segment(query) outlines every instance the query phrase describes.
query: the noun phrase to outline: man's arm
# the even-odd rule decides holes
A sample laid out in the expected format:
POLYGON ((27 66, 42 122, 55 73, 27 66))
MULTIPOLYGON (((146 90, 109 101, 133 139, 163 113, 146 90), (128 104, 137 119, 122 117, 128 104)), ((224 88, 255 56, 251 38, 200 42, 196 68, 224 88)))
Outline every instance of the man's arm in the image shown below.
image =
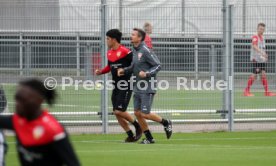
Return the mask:
POLYGON ((146 51, 145 55, 147 63, 151 64, 153 66, 147 71, 145 71, 147 77, 150 77, 156 75, 161 69, 161 63, 157 56, 151 52, 150 51, 146 51))
POLYGON ((129 53, 126 58, 127 58, 128 61, 131 62, 130 66, 124 68, 124 74, 129 74, 133 72, 134 65, 133 60, 133 56, 132 52, 129 52, 129 53))
POLYGON ((95 74, 98 75, 109 73, 111 70, 109 62, 107 63, 109 64, 102 69, 96 69, 95 74))
POLYGON ((57 154, 58 156, 63 162, 66 166, 79 166, 81 165, 75 153, 67 135, 64 132, 64 137, 57 140, 53 143, 53 148, 57 154))
POLYGON ((128 75, 126 74, 131 74, 133 72, 134 64, 133 60, 133 56, 132 52, 129 52, 127 56, 126 57, 129 62, 131 62, 130 66, 123 68, 119 68, 117 71, 117 75, 119 76, 128 75))
POLYGON ((128 53, 125 58, 126 58, 126 59, 130 64, 132 62, 133 58, 133 53, 131 51, 129 52, 128 53))
POLYGON ((109 63, 107 66, 102 69, 101 70, 101 74, 105 74, 110 72, 111 70, 109 63))

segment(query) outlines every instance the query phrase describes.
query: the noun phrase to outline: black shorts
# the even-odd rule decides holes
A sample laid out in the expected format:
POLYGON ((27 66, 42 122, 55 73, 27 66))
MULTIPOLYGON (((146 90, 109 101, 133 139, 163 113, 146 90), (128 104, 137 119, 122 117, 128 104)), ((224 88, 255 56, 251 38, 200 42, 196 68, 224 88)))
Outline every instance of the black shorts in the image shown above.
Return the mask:
POLYGON ((118 110, 123 112, 127 110, 128 105, 131 98, 132 92, 132 90, 120 90, 115 88, 112 92, 112 94, 111 98, 113 107, 113 111, 118 110))
POLYGON ((266 63, 261 63, 253 62, 253 72, 254 74, 258 74, 262 72, 262 71, 266 71, 266 63))

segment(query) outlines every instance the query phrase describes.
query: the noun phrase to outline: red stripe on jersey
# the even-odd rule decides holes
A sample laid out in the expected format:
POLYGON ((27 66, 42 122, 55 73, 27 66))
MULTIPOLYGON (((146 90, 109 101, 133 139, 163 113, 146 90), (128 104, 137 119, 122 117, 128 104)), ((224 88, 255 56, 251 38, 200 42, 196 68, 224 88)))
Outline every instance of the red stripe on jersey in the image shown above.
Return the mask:
POLYGON ((44 110, 40 116, 36 119, 31 121, 29 121, 25 118, 18 115, 19 114, 14 114, 12 119, 13 121, 13 125, 15 129, 16 134, 21 144, 26 147, 44 145, 50 143, 65 136, 65 133, 63 127, 59 124, 57 120, 45 110, 44 110))
POLYGON ((116 50, 109 50, 107 54, 108 58, 109 61, 114 62, 127 56, 131 51, 129 49, 122 45, 120 45, 120 47, 116 50))
POLYGON ((258 43, 259 37, 262 42, 263 40, 263 36, 254 35, 253 37, 252 35, 252 44, 254 45, 258 45, 258 43))

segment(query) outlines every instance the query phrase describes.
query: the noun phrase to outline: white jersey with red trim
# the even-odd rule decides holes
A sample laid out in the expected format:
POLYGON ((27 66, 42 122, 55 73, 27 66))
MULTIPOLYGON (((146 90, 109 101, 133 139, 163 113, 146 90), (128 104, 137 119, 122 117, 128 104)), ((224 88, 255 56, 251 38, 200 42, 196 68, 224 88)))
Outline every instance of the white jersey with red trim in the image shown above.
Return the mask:
POLYGON ((255 35, 252 37, 252 41, 251 54, 250 59, 251 61, 255 61, 259 63, 263 63, 266 62, 266 58, 263 58, 262 55, 255 50, 254 51, 253 45, 257 45, 259 49, 263 52, 265 52, 265 40, 263 36, 255 35))

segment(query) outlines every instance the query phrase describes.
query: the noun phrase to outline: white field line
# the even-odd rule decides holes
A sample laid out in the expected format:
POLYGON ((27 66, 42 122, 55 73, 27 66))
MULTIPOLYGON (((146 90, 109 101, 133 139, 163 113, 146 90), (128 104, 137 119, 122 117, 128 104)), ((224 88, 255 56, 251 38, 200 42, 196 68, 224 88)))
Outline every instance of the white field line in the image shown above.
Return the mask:
MULTIPOLYGON (((218 111, 216 110, 183 110, 167 109, 167 110, 156 108, 154 108, 152 109, 154 113, 215 113, 218 111)), ((276 108, 274 109, 235 109, 236 113, 270 113, 274 113, 276 112, 276 108)), ((87 108, 96 108, 100 109, 100 106, 87 106, 79 105, 61 104, 55 104, 56 107, 70 107, 87 108)), ((127 110, 131 110, 133 109, 132 107, 128 107, 129 109, 127 110)), ((7 102, 10 104, 14 104, 14 102, 7 102)), ((133 111, 128 111, 131 113, 133 113, 133 111)), ((110 109, 113 107, 107 107, 110 109)), ((83 113, 77 112, 75 113, 79 113, 81 114, 83 113)), ((65 114, 66 114, 66 112, 62 113, 65 114)), ((88 111, 87 112, 89 115, 88 111)), ((70 114, 72 113, 67 113, 70 114)), ((84 112, 83 114, 85 114, 84 112)))

